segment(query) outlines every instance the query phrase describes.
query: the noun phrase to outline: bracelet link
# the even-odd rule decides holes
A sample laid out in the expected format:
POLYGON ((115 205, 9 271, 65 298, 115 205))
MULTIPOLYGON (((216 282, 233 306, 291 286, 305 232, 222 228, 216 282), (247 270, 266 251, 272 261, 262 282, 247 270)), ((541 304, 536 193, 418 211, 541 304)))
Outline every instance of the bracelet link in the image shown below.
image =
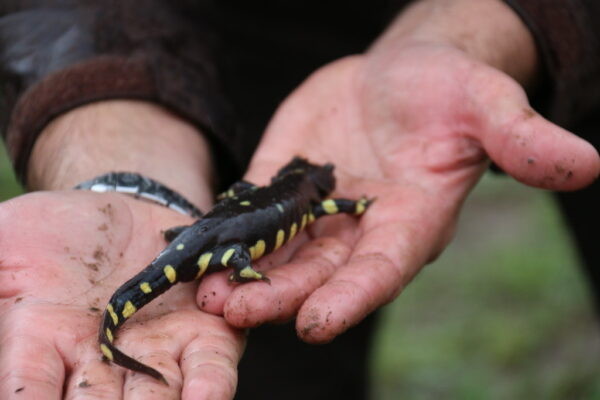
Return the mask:
POLYGON ((174 210, 182 214, 190 216, 194 218, 199 218, 204 214, 195 206, 183 196, 161 183, 150 178, 137 173, 129 172, 110 172, 78 184, 73 188, 77 190, 88 190, 101 193, 106 192, 114 192, 127 194, 139 199, 144 199, 174 210))

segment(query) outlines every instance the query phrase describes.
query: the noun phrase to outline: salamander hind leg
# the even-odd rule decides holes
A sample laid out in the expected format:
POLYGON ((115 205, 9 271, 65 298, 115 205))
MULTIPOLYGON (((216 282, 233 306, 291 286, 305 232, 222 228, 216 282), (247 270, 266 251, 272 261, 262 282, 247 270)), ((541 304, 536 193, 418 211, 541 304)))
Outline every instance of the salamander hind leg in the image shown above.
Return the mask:
POLYGON ((245 244, 235 244, 225 248, 221 253, 220 261, 223 266, 232 268, 232 271, 229 277, 229 281, 241 283, 258 280, 264 281, 270 284, 270 279, 263 274, 253 269, 251 265, 251 255, 249 249, 245 244))
POLYGON ((234 183, 224 192, 220 193, 216 198, 218 202, 219 201, 229 198, 234 197, 240 193, 244 191, 257 188, 257 186, 249 182, 241 180, 234 183))
POLYGON ((374 198, 368 198, 364 196, 360 200, 338 199, 327 199, 313 206, 312 215, 316 218, 327 215, 333 215, 343 213, 359 216, 363 214, 366 210, 375 200, 374 198))

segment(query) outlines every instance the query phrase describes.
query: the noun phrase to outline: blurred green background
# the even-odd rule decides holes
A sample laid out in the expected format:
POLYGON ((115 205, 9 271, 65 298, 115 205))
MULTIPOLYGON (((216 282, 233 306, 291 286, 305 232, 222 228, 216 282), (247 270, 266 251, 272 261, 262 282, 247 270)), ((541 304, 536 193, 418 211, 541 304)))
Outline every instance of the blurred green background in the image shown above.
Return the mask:
POLYGON ((600 327, 593 310, 589 291, 570 235, 564 226, 552 197, 548 192, 525 187, 506 177, 489 173, 484 178, 466 203, 454 241, 439 259, 424 270, 395 302, 386 308, 381 329, 377 337, 374 364, 375 399, 600 399, 600 327))
POLYGON ((22 193, 21 187, 17 182, 15 178, 9 161, 8 161, 5 149, 3 144, 0 140, 0 201, 6 200, 16 196, 22 193))
MULTIPOLYGON (((600 399, 600 332, 579 262, 569 234, 565 229, 549 193, 524 187, 505 177, 488 174, 466 203, 454 242, 438 261, 426 268, 395 302, 386 307, 376 339, 373 361, 373 398, 377 400, 416 399, 600 399)), ((5 200, 21 193, 5 155, 0 147, 0 200, 5 200)))

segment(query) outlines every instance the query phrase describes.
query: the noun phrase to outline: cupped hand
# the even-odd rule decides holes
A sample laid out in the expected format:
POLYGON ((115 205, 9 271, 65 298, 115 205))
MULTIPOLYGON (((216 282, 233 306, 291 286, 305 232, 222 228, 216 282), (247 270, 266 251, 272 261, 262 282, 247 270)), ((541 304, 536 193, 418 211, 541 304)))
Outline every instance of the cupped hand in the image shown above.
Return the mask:
POLYGON ((237 380, 236 369, 245 341, 243 333, 228 326, 222 318, 199 311, 195 303, 195 284, 180 284, 138 312, 117 333, 116 345, 127 353, 162 371, 170 382, 168 387, 152 378, 102 361, 97 339, 101 313, 114 290, 148 264, 165 245, 160 231, 172 226, 190 223, 189 219, 164 208, 117 194, 97 194, 88 192, 62 191, 29 194, 0 204, 0 399, 74 399, 87 398, 110 399, 227 399, 233 397, 237 380))
MULTIPOLYGON (((225 317, 233 326, 250 327, 268 321, 282 321, 296 316, 297 333, 304 341, 317 343, 329 341, 382 305, 394 299, 424 265, 433 260, 450 241, 463 200, 488 166, 490 158, 513 177, 526 184, 551 190, 573 190, 584 186, 596 178, 600 169, 598 155, 591 145, 544 119, 529 106, 524 89, 505 74, 470 58, 463 52, 447 46, 421 44, 400 48, 384 56, 364 55, 344 59, 318 70, 286 100, 275 115, 252 161, 245 179, 264 185, 278 168, 298 154, 314 162, 334 164, 338 183, 333 197, 358 198, 363 195, 378 198, 359 220, 343 216, 323 218, 290 244, 274 263, 269 257, 261 263, 263 269, 282 263, 268 274, 273 284, 252 283, 236 288, 228 298, 223 287, 221 299, 206 307, 219 307, 225 302, 225 317)), ((198 294, 199 302, 209 296, 211 285, 206 285, 198 294)))

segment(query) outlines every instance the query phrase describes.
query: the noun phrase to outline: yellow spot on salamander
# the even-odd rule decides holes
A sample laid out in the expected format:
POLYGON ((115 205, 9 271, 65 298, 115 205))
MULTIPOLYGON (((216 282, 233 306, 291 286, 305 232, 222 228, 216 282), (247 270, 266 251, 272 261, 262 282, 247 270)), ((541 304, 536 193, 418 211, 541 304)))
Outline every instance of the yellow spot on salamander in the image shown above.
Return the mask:
POLYGON ((247 279, 252 279, 261 280, 263 277, 263 275, 252 269, 251 266, 247 266, 240 271, 240 277, 247 279))
POLYGON ((275 245, 274 250, 276 250, 280 247, 281 247, 284 242, 285 236, 285 232, 281 229, 279 230, 278 231, 276 237, 276 241, 275 245))
POLYGON ((302 231, 305 227, 307 223, 308 217, 308 215, 307 214, 303 214, 301 222, 300 231, 302 231))
POLYGON ((233 248, 229 248, 231 249, 226 250, 221 259, 221 263, 223 266, 227 266, 227 264, 232 255, 235 253, 235 249, 233 248))
POLYGON ((311 223, 315 221, 315 217, 313 213, 311 212, 309 212, 308 217, 308 222, 311 223))
POLYGON ((118 324, 119 320, 117 314, 116 314, 112 305, 113 304, 108 304, 106 308, 113 321, 113 323, 116 327, 118 324))
POLYGON ((297 232, 297 227, 298 229, 297 223, 294 222, 291 226, 289 236, 288 241, 291 241, 295 236, 297 232))
POLYGON ((127 301, 123 309, 122 314, 125 319, 129 318, 132 315, 137 311, 137 309, 133 304, 131 301, 127 301))
POLYGON ((179 250, 180 251, 184 249, 185 247, 186 246, 182 243, 181 243, 176 246, 176 250, 179 250))
POLYGON ((355 209, 355 215, 359 215, 363 213, 366 209, 366 205, 368 201, 366 198, 363 198, 356 202, 355 209))
POLYGON ((251 204, 251 202, 246 200, 245 201, 241 201, 239 204, 243 206, 250 206, 251 204))
POLYGON ((168 265, 163 268, 163 271, 170 283, 175 283, 176 279, 176 270, 170 265, 168 265))
POLYGON ((266 244, 264 240, 258 240, 254 246, 250 247, 250 253, 252 260, 255 260, 261 257, 264 253, 266 248, 266 244))
POLYGON ((199 268, 199 271, 196 276, 196 279, 200 278, 206 271, 208 267, 213 254, 214 253, 209 252, 202 254, 199 258, 197 264, 199 268))
POLYGON ((321 203, 323 208, 327 214, 334 214, 338 213, 338 208, 335 202, 335 200, 331 199, 327 199, 329 200, 326 200, 321 203))
POLYGON ((152 289, 149 283, 148 282, 144 282, 140 284, 140 288, 143 293, 148 294, 152 292, 152 289))
POLYGON ((112 352, 108 347, 106 344, 102 343, 101 345, 100 343, 100 348, 103 354, 108 360, 113 361, 113 356, 112 352))
POLYGON ((114 339, 112 332, 110 329, 111 328, 106 328, 106 335, 109 341, 112 343, 114 339))

